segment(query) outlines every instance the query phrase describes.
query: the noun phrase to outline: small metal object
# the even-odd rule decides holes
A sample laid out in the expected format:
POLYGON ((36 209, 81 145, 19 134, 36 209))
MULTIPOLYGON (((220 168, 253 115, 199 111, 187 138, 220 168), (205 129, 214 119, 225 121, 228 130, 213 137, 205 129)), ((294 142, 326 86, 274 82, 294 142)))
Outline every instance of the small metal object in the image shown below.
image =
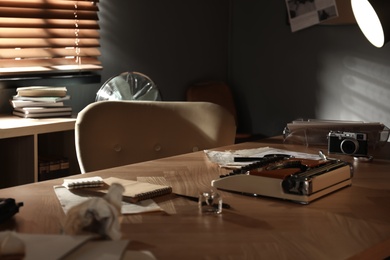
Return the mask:
POLYGON ((327 159, 326 155, 321 151, 323 150, 320 150, 319 153, 320 158, 324 160, 328 160, 327 159))

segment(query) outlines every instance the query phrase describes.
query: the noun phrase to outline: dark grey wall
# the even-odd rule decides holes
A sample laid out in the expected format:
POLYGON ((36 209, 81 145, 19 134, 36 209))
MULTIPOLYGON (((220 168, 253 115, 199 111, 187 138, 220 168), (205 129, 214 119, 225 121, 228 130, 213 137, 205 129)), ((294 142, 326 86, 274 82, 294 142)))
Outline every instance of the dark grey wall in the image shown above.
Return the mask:
POLYGON ((356 25, 342 26, 316 26, 292 33, 288 24, 284 0, 242 0, 233 2, 233 25, 231 36, 230 82, 234 89, 243 126, 247 130, 268 135, 281 134, 286 123, 297 118, 308 118, 377 121, 390 125, 390 46, 378 49, 369 44, 356 25))
POLYGON ((107 79, 113 75, 126 71, 139 71, 149 76, 159 87, 165 100, 183 100, 186 87, 194 81, 211 78, 226 80, 227 76, 228 63, 229 7, 226 0, 170 0, 166 1, 146 0, 101 0, 100 7, 101 36, 103 71, 103 79, 107 79))
POLYGON ((69 86, 74 109, 78 111, 94 100, 97 91, 104 82, 113 76, 126 71, 137 71, 147 75, 158 85, 164 100, 183 100, 187 86, 196 81, 207 79, 213 79, 226 80, 228 69, 229 6, 225 0, 171 0, 167 1, 145 0, 101 0, 99 4, 99 22, 101 29, 101 60, 104 68, 101 73, 102 77, 102 83, 98 85, 80 86, 69 86))
MULTIPOLYGON (((95 99, 96 92, 103 82, 112 76, 125 71, 139 71, 151 77, 159 87, 165 100, 184 100, 185 88, 195 81, 211 79, 226 80, 232 86, 238 106, 241 129, 266 135, 281 134, 286 123, 297 118, 311 118, 378 121, 390 126, 390 44, 381 49, 371 46, 361 33, 357 26, 314 26, 292 34, 288 25, 284 0, 100 0, 101 58, 104 68, 102 72, 102 83, 86 85, 69 85, 68 89, 72 97, 71 105, 76 113, 95 99)), ((14 90, 0 88, 0 111, 11 110, 7 100, 14 90)))

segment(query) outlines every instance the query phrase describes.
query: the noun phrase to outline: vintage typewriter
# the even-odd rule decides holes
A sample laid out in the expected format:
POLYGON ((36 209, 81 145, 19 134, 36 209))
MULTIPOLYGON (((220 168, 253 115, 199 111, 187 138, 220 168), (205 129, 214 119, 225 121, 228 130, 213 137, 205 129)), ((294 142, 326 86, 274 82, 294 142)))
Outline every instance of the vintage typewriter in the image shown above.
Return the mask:
POLYGON ((353 169, 351 165, 346 162, 334 159, 329 159, 325 158, 320 160, 293 158, 286 155, 272 155, 260 158, 255 162, 241 168, 233 171, 228 174, 219 176, 220 178, 212 181, 211 185, 218 189, 250 195, 271 197, 283 199, 305 204, 347 186, 352 184, 353 169))

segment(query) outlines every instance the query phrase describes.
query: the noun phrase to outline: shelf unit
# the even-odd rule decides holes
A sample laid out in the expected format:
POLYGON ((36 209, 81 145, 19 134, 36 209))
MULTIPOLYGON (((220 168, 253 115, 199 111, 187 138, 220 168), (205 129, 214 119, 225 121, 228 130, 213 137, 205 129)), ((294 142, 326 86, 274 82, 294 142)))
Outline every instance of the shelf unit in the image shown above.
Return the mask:
POLYGON ((27 119, 9 115, 0 115, 0 163, 1 167, 0 180, 0 188, 15 186, 38 181, 38 158, 40 154, 49 155, 59 155, 67 157, 70 165, 69 170, 70 175, 80 173, 75 150, 74 137, 75 118, 55 118, 33 119, 27 119))

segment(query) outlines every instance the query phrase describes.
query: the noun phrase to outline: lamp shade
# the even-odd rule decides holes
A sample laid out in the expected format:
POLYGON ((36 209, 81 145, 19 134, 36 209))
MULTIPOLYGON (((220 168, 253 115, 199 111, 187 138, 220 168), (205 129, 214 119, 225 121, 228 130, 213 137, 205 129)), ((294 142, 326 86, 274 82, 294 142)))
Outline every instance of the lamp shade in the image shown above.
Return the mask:
POLYGON ((351 4, 354 15, 357 22, 361 30, 367 39, 375 46, 379 48, 384 46, 383 45, 390 40, 390 0, 351 0, 351 4))

